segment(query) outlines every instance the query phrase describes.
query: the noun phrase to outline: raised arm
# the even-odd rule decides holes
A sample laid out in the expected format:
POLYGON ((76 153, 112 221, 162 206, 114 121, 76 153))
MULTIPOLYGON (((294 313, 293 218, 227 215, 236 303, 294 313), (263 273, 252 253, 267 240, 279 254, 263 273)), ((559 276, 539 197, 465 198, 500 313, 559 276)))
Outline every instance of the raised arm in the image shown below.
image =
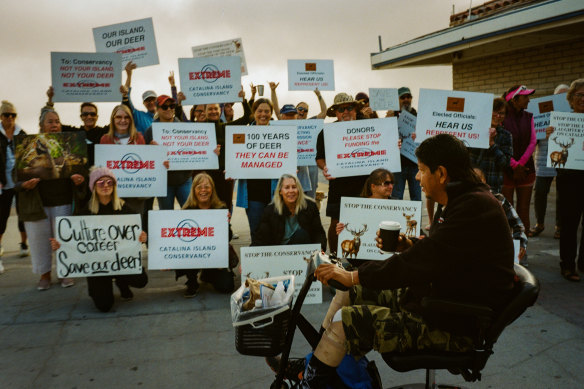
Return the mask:
POLYGON ((321 95, 321 94, 317 87, 314 91, 314 92, 316 95, 320 105, 321 111, 315 118, 322 119, 326 118, 327 107, 325 102, 321 95))
POLYGON ((271 90, 271 99, 273 106, 275 114, 278 120, 280 120, 280 110, 276 92, 276 88, 278 87, 279 83, 272 82, 268 82, 271 90))

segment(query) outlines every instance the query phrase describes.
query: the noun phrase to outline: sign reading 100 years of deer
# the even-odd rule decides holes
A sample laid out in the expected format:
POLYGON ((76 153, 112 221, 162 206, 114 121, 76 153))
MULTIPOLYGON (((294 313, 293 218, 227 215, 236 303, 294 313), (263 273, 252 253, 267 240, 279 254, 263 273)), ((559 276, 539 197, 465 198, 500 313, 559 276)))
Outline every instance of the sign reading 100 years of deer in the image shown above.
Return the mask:
POLYGON ((420 228, 422 203, 418 201, 390 200, 365 198, 341 197, 340 222, 345 225, 338 238, 337 256, 344 258, 354 258, 372 260, 383 260, 388 258, 388 254, 382 252, 377 248, 375 239, 379 224, 383 221, 395 221, 400 223, 402 233, 409 237, 418 237, 420 228))
POLYGON ((72 216, 56 218, 56 239, 61 244, 56 256, 58 277, 62 278, 98 276, 109 276, 125 274, 138 274, 142 272, 142 244, 138 241, 142 230, 139 214, 133 215, 114 215, 72 216))
POLYGON ((575 113, 551 112, 550 125, 555 128, 549 139, 547 166, 551 167, 571 169, 584 170, 584 115, 575 113))

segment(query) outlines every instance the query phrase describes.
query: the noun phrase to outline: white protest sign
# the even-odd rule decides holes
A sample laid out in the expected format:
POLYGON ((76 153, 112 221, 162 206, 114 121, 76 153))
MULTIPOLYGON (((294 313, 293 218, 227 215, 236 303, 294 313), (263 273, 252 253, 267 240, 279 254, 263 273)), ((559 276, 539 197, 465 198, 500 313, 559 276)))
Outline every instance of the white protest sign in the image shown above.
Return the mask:
POLYGON ((241 89, 241 62, 239 57, 235 56, 228 57, 178 58, 181 91, 187 96, 184 104, 189 105, 215 103, 235 102, 242 101, 242 98, 238 96, 241 89))
POLYGON ((283 173, 296 175, 297 163, 297 130, 296 126, 277 125, 279 126, 226 126, 225 176, 229 178, 252 179, 279 179, 283 173))
POLYGON ((107 276, 130 274, 140 274, 142 270, 142 245, 138 238, 142 232, 140 215, 134 215, 102 215, 57 217, 55 223, 55 238, 60 244, 60 248, 56 251, 57 273, 60 278, 107 276))
POLYGON ((416 131, 417 136, 416 141, 420 142, 432 136, 442 133, 448 133, 463 141, 468 147, 485 149, 489 148, 489 130, 491 126, 493 99, 493 94, 485 93, 439 90, 421 89, 420 92, 416 131))
POLYGON ((101 27, 93 28, 94 39, 97 52, 110 52, 122 54, 122 64, 132 61, 139 67, 159 64, 159 61, 155 37, 152 18, 144 19, 121 23, 101 27))
MULTIPOLYGON (((260 246, 250 247, 241 247, 241 272, 242 284, 245 283, 246 278, 260 279, 264 278, 288 275, 295 275, 295 285, 294 298, 297 297, 306 279, 307 262, 303 258, 309 258, 314 251, 321 250, 320 244, 305 244, 302 245, 260 246)), ((306 297, 305 304, 318 304, 322 303, 322 284, 317 281, 312 284, 306 297)))
POLYGON ((571 169, 584 170, 584 114, 574 113, 552 112, 550 118, 550 126, 554 127, 554 131, 549 139, 548 150, 547 167, 551 167, 571 169))
POLYGON ((334 64, 333 60, 288 60, 288 90, 314 90, 317 88, 322 91, 335 91, 334 74, 334 64))
POLYGON ((294 125, 297 129, 297 166, 316 166, 316 145, 319 132, 323 129, 324 121, 323 119, 306 119, 304 120, 284 120, 270 121, 270 125, 294 125))
POLYGON ((398 88, 369 88, 369 104, 370 108, 374 111, 387 110, 392 110, 396 111, 400 109, 399 105, 398 88))
POLYGON ((402 232, 408 237, 418 237, 421 224, 422 201, 391 200, 348 197, 342 197, 339 222, 344 223, 345 227, 338 237, 338 246, 337 253, 341 254, 343 258, 349 257, 361 259, 384 260, 390 256, 386 253, 382 253, 376 246, 375 236, 381 221, 396 221, 400 223, 402 232))
POLYGON ((385 168, 393 172, 401 172, 400 155, 398 144, 398 135, 397 120, 394 116, 390 118, 337 122, 324 125, 325 158, 329 174, 336 178, 350 176, 367 175, 377 168, 385 168))
POLYGON ((165 147, 154 145, 95 145, 95 166, 105 166, 114 172, 117 180, 117 186, 118 196, 123 197, 143 197, 166 196, 167 190, 167 170, 163 163, 167 158, 167 152, 165 147))
POLYGON ((236 38, 234 39, 202 45, 192 47, 193 57, 210 57, 233 56, 237 56, 241 58, 241 75, 247 75, 247 69, 243 47, 242 40, 241 38, 236 38))
POLYGON ((514 262, 518 264, 520 263, 519 258, 520 248, 521 248, 520 244, 520 240, 516 239, 513 240, 514 246, 514 262))
POLYGON ((402 140, 402 145, 400 151, 401 155, 416 163, 418 162, 415 153, 415 151, 419 145, 419 143, 413 140, 412 134, 415 134, 416 124, 417 117, 407 111, 403 110, 400 114, 398 118, 398 127, 399 135, 402 140))
POLYGON ((51 52, 51 65, 52 85, 54 89, 53 102, 84 102, 88 101, 99 102, 119 102, 121 98, 120 90, 121 80, 121 54, 109 53, 82 53, 60 52, 51 52))
POLYGON ((152 129, 153 140, 157 142, 158 144, 167 148, 167 155, 170 167, 169 170, 202 170, 209 169, 214 170, 219 168, 218 157, 214 151, 217 146, 216 140, 215 127, 214 123, 170 122, 152 122, 152 129))
POLYGON ((190 269, 213 268, 228 268, 229 245, 228 209, 210 209, 208 210, 178 210, 148 211, 149 235, 148 269, 190 269))
POLYGON ((545 129, 550 125, 550 115, 552 111, 561 112, 570 112, 571 108, 566 98, 567 93, 564 93, 531 99, 526 110, 527 111, 533 113, 534 125, 536 133, 536 137, 538 140, 547 138, 545 129))

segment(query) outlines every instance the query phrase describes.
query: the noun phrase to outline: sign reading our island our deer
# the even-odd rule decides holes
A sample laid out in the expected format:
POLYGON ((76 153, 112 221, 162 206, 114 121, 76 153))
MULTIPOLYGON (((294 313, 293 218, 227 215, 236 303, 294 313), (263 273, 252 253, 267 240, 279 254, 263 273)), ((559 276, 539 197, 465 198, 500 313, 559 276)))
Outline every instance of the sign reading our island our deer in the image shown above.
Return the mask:
POLYGON ((421 220, 422 201, 393 200, 349 197, 342 197, 339 222, 345 225, 338 237, 337 256, 344 258, 353 258, 373 260, 385 260, 389 255, 380 251, 377 247, 375 239, 379 224, 383 221, 395 221, 400 223, 402 233, 409 237, 415 237, 419 236, 421 220))
POLYGON ((549 138, 548 151, 547 166, 552 167, 569 169, 584 170, 584 114, 575 113, 552 112, 550 118, 550 126, 554 127, 554 131, 549 138))

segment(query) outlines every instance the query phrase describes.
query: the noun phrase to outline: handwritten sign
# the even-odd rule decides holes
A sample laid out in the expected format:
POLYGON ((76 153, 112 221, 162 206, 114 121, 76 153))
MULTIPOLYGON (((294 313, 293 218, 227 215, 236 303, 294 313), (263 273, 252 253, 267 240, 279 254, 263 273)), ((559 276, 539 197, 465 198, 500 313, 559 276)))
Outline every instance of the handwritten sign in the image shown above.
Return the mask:
POLYGON ((233 56, 237 56, 241 58, 241 75, 247 75, 247 67, 241 38, 237 38, 233 39, 192 47, 193 57, 214 57, 233 56))
POLYGON ((166 159, 167 152, 165 147, 152 145, 95 145, 95 166, 104 166, 113 171, 117 179, 117 189, 119 197, 143 197, 166 196, 167 188, 167 170, 163 163, 166 159))
MULTIPOLYGON (((295 293, 294 297, 296 298, 306 279, 306 274, 307 262, 302 258, 309 258, 314 251, 321 250, 320 244, 306 244, 302 245, 293 245, 246 247, 241 247, 241 253, 242 285, 248 276, 254 279, 259 279, 278 276, 291 275, 295 276, 295 293)), ((305 304, 318 304, 322 303, 322 284, 319 282, 313 282, 305 300, 305 304)))
POLYGON ((548 150, 547 167, 551 167, 571 169, 584 170, 584 114, 574 113, 551 112, 550 119, 550 125, 554 127, 554 133, 549 137, 548 150))
POLYGON ((322 91, 335 91, 334 76, 334 65, 333 60, 288 60, 288 88, 290 91, 295 90, 313 90, 317 88, 322 91))
POLYGON ((337 253, 341 254, 343 258, 351 257, 360 259, 383 260, 389 257, 388 253, 383 253, 377 248, 375 239, 379 224, 383 221, 396 221, 400 223, 402 232, 408 237, 419 237, 421 222, 422 201, 389 200, 347 197, 341 197, 340 219, 338 220, 346 226, 338 237, 338 246, 337 253))
POLYGON ((56 231, 55 238, 61 244, 56 253, 57 270, 59 278, 106 276, 129 274, 140 274, 142 270, 142 244, 138 241, 142 230, 140 215, 101 215, 57 217, 55 224, 56 231))
POLYGON ((261 178, 266 179, 276 179, 286 173, 295 175, 297 164, 297 126, 289 126, 279 125, 277 126, 226 126, 226 171, 225 176, 230 178, 255 179, 261 178))
POLYGON ((373 111, 388 110, 396 110, 396 111, 400 109, 399 105, 398 88, 369 88, 369 103, 370 107, 373 111))
POLYGON ((464 142, 469 147, 485 149, 489 148, 489 132, 492 116, 493 94, 482 93, 424 89, 420 89, 419 110, 417 118, 416 131, 417 136, 416 141, 420 142, 432 136, 443 133, 451 134, 464 142))
POLYGON ((527 111, 533 113, 534 125, 536 133, 536 137, 538 140, 547 138, 545 129, 550 126, 550 116, 552 111, 561 112, 570 112, 571 108, 566 98, 567 93, 564 93, 531 99, 526 110, 527 111))
POLYGON ((401 171, 398 143, 397 119, 394 117, 389 118, 339 122, 324 124, 325 156, 329 173, 335 178, 350 176, 367 175, 377 168, 385 168, 393 172, 401 171))
POLYGON ((159 64, 159 61, 155 37, 152 18, 143 19, 100 27, 93 28, 94 39, 97 52, 107 52, 118 53, 122 55, 122 63, 124 67, 127 62, 132 61, 139 67, 159 64))
POLYGON ((83 102, 87 101, 100 102, 119 102, 121 98, 120 90, 121 80, 121 54, 109 53, 82 53, 60 52, 51 52, 51 67, 52 85, 54 89, 53 102, 83 102))
POLYGON ((405 110, 400 113, 398 120, 398 128, 400 139, 402 139, 402 145, 400 151, 401 155, 416 163, 418 162, 415 153, 415 151, 419 145, 419 143, 413 140, 412 135, 415 134, 416 123, 417 117, 405 110))
POLYGON ((199 104, 233 102, 243 101, 238 95, 241 89, 241 62, 239 57, 235 56, 229 57, 180 58, 178 58, 181 89, 186 97, 184 104, 199 104))
POLYGON ((214 170, 219 168, 218 157, 214 151, 217 146, 216 140, 215 127, 213 123, 190 123, 168 122, 152 122, 153 138, 158 144, 167 148, 167 155, 170 166, 169 170, 178 170, 209 169, 214 170))
POLYGON ((316 158, 316 145, 319 132, 323 129, 324 121, 323 119, 307 119, 305 120, 286 120, 270 121, 270 125, 295 125, 297 129, 297 141, 298 145, 297 150, 297 166, 316 166, 315 156, 316 158))
POLYGON ((211 209, 209 210, 179 210, 149 211, 149 256, 148 261, 149 269, 190 269, 213 268, 228 268, 228 240, 229 236, 228 213, 227 209, 211 209))

